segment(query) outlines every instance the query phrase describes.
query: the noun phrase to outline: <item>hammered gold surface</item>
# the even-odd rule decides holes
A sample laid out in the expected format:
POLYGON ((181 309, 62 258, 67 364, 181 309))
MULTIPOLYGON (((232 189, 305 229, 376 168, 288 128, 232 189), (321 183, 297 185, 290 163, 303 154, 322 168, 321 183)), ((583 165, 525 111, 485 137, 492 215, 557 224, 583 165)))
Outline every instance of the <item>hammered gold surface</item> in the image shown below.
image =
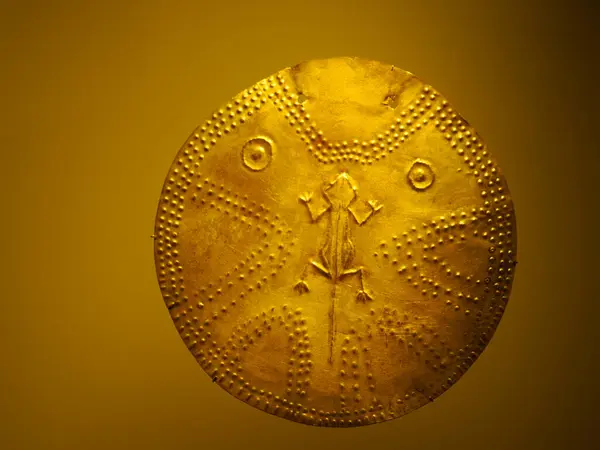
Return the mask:
POLYGON ((428 403, 452 386, 478 357, 491 338, 508 302, 516 261, 516 228, 513 206, 505 180, 481 138, 438 92, 406 71, 382 63, 351 58, 309 61, 279 72, 237 95, 194 131, 175 158, 161 193, 155 232, 155 257, 160 287, 172 319, 187 347, 214 382, 244 402, 269 413, 306 424, 328 426, 357 426, 397 418, 428 403))

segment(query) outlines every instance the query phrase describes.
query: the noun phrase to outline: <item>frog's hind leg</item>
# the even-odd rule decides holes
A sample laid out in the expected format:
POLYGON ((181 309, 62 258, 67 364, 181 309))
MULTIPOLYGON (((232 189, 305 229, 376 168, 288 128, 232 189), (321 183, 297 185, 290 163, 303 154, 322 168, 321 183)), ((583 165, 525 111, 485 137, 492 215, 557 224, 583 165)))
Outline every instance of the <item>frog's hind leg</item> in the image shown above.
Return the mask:
POLYGON ((331 274, 327 268, 322 264, 317 261, 313 260, 310 261, 310 262, 312 266, 322 273, 328 277, 331 277, 331 274))
POLYGON ((294 290, 297 291, 300 295, 309 291, 309 289, 308 285, 305 280, 307 273, 306 275, 307 269, 307 265, 303 268, 303 272, 300 278, 294 285, 294 290))
POLYGON ((306 293, 310 290, 306 282, 307 272, 311 267, 317 270, 328 277, 332 277, 330 273, 322 264, 315 260, 311 260, 310 263, 305 265, 304 269, 299 281, 294 285, 294 289, 300 294, 306 293))
POLYGON ((365 271, 363 267, 353 268, 345 270, 341 275, 341 277, 355 274, 359 275, 360 284, 360 288, 357 294, 357 300, 364 303, 374 300, 372 296, 365 287, 365 283, 364 281, 365 275, 365 271))

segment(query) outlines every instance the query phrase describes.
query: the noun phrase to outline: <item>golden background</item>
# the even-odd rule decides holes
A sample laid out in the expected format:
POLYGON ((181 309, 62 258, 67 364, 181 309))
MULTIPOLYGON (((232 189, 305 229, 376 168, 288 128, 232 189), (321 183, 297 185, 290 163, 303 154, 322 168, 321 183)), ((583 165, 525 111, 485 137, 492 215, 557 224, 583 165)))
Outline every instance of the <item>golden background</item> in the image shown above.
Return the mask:
POLYGON ((598 443, 598 376, 592 355, 597 354, 598 290, 592 265, 597 258, 592 216, 597 160, 597 49, 591 49, 596 11, 592 1, 374 1, 214 2, 191 1, 97 2, 12 0, 0 2, 2 182, 2 364, 0 372, 0 449, 347 449, 378 448, 445 449, 593 449, 598 443), (181 341, 163 303, 155 276, 151 236, 159 193, 173 157, 194 128, 225 101, 266 76, 303 60, 352 55, 387 62, 413 73, 442 93, 483 137, 506 176, 515 203, 519 241, 517 270, 511 300, 491 344, 456 386, 432 403, 396 421, 354 429, 319 429, 282 420, 246 405, 211 383, 181 341))

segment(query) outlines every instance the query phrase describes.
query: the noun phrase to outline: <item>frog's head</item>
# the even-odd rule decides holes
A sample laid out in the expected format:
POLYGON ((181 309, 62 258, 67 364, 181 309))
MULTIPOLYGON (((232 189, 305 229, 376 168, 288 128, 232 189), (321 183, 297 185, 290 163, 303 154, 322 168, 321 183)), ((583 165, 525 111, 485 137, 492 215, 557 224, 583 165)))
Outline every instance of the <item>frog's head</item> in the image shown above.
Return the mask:
POLYGON ((357 186, 355 182, 345 170, 335 177, 333 181, 325 185, 323 191, 324 196, 332 203, 340 203, 345 206, 349 205, 353 202, 357 195, 357 186))

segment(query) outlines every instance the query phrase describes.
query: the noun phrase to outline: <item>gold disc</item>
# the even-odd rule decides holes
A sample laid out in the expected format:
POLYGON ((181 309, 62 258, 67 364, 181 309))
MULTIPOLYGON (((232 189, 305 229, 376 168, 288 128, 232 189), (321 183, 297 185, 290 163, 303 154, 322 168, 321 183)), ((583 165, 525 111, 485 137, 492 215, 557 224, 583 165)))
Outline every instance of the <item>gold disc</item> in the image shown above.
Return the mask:
POLYGON ((515 268, 516 230, 513 206, 505 180, 481 138, 438 92, 411 74, 390 65, 351 57, 306 62, 279 72, 237 95, 195 130, 178 153, 166 179, 160 199, 155 228, 155 258, 160 287, 172 319, 186 345, 213 382, 241 400, 268 413, 305 424, 327 426, 358 426, 397 418, 430 402, 454 384, 476 359, 492 337, 508 301, 515 268))

